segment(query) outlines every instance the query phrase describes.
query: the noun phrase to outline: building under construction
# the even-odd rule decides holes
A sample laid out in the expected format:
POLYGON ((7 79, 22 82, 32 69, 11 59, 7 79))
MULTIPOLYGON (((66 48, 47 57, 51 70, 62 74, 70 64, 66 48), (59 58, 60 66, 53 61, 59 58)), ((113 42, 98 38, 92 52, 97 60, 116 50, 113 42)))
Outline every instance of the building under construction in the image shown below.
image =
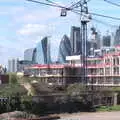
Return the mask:
MULTIPOLYGON (((110 49, 108 50, 101 56, 87 57, 87 75, 86 73, 87 81, 86 85, 103 86, 120 86, 120 46, 118 46, 113 49, 110 49)), ((51 85, 53 84, 60 85, 65 85, 74 83, 78 82, 80 83, 85 82, 81 79, 83 75, 83 66, 81 60, 81 56, 69 56, 65 59, 70 62, 66 64, 58 64, 40 65, 33 65, 26 68, 26 70, 29 74, 30 77, 36 77, 43 82, 47 83, 51 85)))

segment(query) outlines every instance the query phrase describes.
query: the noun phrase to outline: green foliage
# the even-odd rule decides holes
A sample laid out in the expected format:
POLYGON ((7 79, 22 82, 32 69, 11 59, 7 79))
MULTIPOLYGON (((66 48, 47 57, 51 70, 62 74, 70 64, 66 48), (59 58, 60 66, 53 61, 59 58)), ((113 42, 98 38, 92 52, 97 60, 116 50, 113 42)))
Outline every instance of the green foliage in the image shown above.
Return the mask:
POLYGON ((7 112, 15 111, 15 110, 19 111, 23 111, 27 113, 31 113, 37 115, 42 115, 56 113, 64 113, 68 112, 69 113, 81 111, 90 111, 91 107, 91 104, 89 102, 85 104, 84 103, 79 101, 75 99, 71 99, 70 97, 62 99, 60 98, 56 101, 45 102, 45 101, 34 102, 31 97, 24 96, 24 99, 23 97, 19 97, 21 96, 17 94, 8 98, 11 98, 7 100, 10 100, 8 101, 4 104, 1 102, 0 103, 0 113, 7 112), (9 103, 9 108, 8 106, 9 103))
POLYGON ((2 97, 2 101, 0 101, 0 113, 8 112, 17 110, 21 110, 21 99, 19 94, 17 93, 16 95, 7 97, 2 97))
POLYGON ((39 81, 39 78, 35 77, 30 78, 32 77, 22 77, 23 82, 26 83, 32 83, 34 81, 39 81))
POLYGON ((114 87, 113 86, 112 91, 116 92, 120 92, 120 87, 114 87))
POLYGON ((27 94, 27 90, 22 86, 18 84, 14 85, 15 84, 11 84, 7 85, 1 85, 0 88, 0 96, 12 96, 16 94, 17 93, 19 93, 21 95, 26 95, 27 94))
POLYGON ((101 106, 96 109, 96 111, 100 111, 104 112, 109 111, 120 111, 120 106, 119 105, 117 106, 101 106))
POLYGON ((79 95, 81 92, 85 91, 85 86, 82 84, 75 83, 77 84, 72 84, 67 87, 67 93, 70 95, 79 95))
POLYGON ((18 83, 18 79, 16 74, 15 73, 11 73, 10 72, 9 77, 10 84, 17 84, 18 83))

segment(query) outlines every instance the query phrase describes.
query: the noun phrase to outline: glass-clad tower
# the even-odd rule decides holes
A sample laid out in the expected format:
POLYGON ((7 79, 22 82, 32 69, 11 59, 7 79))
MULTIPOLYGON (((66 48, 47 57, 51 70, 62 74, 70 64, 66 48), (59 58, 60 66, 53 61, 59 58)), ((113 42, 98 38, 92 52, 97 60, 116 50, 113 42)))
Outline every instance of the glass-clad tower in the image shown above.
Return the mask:
POLYGON ((36 52, 36 62, 39 64, 47 64, 51 63, 50 49, 50 43, 48 39, 48 37, 43 38, 37 45, 36 52))
POLYGON ((66 56, 70 56, 71 54, 71 46, 69 38, 68 39, 67 35, 64 35, 60 43, 59 47, 58 60, 59 63, 66 63, 66 56))
POLYGON ((31 49, 26 49, 24 52, 24 59, 25 61, 29 61, 33 63, 37 63, 36 60, 36 48, 29 48, 31 49))
POLYGON ((102 46, 105 47, 110 47, 111 45, 111 36, 109 35, 105 36, 103 36, 103 42, 102 46))
POLYGON ((36 58, 37 56, 37 52, 36 48, 34 48, 32 58, 32 62, 37 64, 36 58))
POLYGON ((24 60, 31 61, 32 61, 33 54, 34 50, 34 48, 29 48, 31 49, 26 49, 24 52, 24 60))
POLYGON ((71 46, 72 52, 71 50, 73 56, 74 55, 79 55, 81 53, 82 49, 81 44, 82 46, 82 43, 80 37, 80 27, 73 26, 71 27, 70 40, 71 46))
POLYGON ((114 40, 114 46, 119 45, 120 45, 120 25, 119 28, 116 30, 114 40))

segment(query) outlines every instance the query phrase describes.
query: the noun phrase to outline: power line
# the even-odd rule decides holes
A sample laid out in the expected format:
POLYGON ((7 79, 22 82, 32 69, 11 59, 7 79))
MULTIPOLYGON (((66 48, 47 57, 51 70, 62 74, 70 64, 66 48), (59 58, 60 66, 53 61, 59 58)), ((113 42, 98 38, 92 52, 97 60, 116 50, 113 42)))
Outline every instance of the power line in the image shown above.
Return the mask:
MULTIPOLYGON (((53 7, 55 7, 67 10, 68 11, 73 11, 73 10, 76 11, 77 12, 81 12, 81 11, 76 9, 74 10, 74 8, 72 8, 73 6, 76 7, 74 6, 78 7, 76 6, 80 1, 74 4, 70 7, 66 7, 59 5, 55 3, 54 4, 42 2, 34 0, 28 0, 26 1, 42 4, 40 5, 45 5, 53 7)), ((120 20, 120 18, 109 16, 101 14, 99 14, 90 12, 88 13, 96 16, 112 19, 115 20, 120 20)), ((53 2, 49 0, 48 0, 46 1, 53 2)))
MULTIPOLYGON (((89 12, 89 14, 101 17, 107 18, 115 20, 120 20, 120 18, 111 16, 103 15, 104 14, 99 14, 91 12, 89 12)), ((79 10, 74 10, 74 11, 78 12, 82 12, 79 10)))
POLYGON ((53 4, 58 5, 58 4, 50 0, 45 0, 48 2, 53 4))
POLYGON ((27 1, 35 3, 38 3, 42 5, 45 5, 58 8, 66 9, 69 10, 67 8, 62 6, 53 4, 42 2, 34 0, 25 0, 27 1))
POLYGON ((109 27, 112 27, 115 28, 119 26, 115 25, 99 20, 94 18, 91 20, 93 20, 98 23, 105 25, 109 27))
POLYGON ((72 8, 68 7, 62 6, 57 3, 50 0, 46 0, 46 1, 55 5, 60 6, 63 8, 61 9, 69 10, 72 8))
MULTIPOLYGON (((81 0, 71 5, 69 8, 73 9, 79 7, 80 6, 81 6, 81 1, 81 0), (79 4, 80 4, 79 6, 76 5, 79 4)), ((92 0, 88 0, 88 1, 85 2, 87 3, 92 0)))
POLYGON ((106 2, 115 6, 120 7, 120 5, 116 3, 106 0, 103 0, 106 2))
POLYGON ((92 0, 88 0, 87 3, 91 1, 92 0))
POLYGON ((104 18, 108 18, 116 20, 120 20, 120 18, 109 16, 101 14, 94 13, 90 12, 90 14, 97 16, 104 17, 104 18))
POLYGON ((81 5, 80 1, 81 3, 81 0, 71 5, 72 6, 68 7, 72 9, 77 7, 75 6, 80 3, 80 5, 81 5))
MULTIPOLYGON (((113 25, 109 23, 99 20, 95 18, 91 18, 92 20, 98 23, 111 27, 119 27, 117 25, 113 25)), ((72 12, 77 14, 82 15, 85 17, 89 17, 79 12, 77 12, 73 10, 72 11, 72 12)))

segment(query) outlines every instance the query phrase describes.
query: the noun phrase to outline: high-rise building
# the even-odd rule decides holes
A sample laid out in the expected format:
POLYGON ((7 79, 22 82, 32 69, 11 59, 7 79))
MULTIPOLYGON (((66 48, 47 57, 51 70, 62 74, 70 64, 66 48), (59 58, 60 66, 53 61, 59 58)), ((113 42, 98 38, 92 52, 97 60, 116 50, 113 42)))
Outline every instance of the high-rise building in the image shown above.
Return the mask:
MULTIPOLYGON (((97 32, 96 28, 94 27, 92 27, 91 30, 92 31, 91 36, 90 46, 90 50, 89 54, 88 52, 89 56, 94 56, 94 50, 102 48, 101 47, 101 43, 100 36, 100 32, 97 32)), ((87 46, 88 47, 88 43, 87 46)), ((87 49, 88 49, 89 48, 87 48, 87 49)))
POLYGON ((71 51, 73 56, 74 55, 76 54, 76 55, 81 53, 82 49, 81 45, 82 47, 82 43, 80 37, 80 27, 71 26, 73 27, 71 27, 71 32, 70 39, 71 47, 72 51, 71 51))
MULTIPOLYGON (((81 36, 80 31, 81 33, 80 28, 81 27, 78 27, 72 26, 71 29, 70 41, 71 45, 71 55, 78 55, 82 54, 82 43, 81 36)), ((92 42, 87 40, 86 47, 86 55, 88 55, 90 51, 91 43, 92 42)))
POLYGON ((34 63, 37 64, 36 58, 37 56, 37 49, 35 47, 33 53, 32 57, 32 61, 33 65, 34 63))
POLYGON ((100 34, 99 30, 98 32, 95 27, 92 27, 91 30, 92 31, 91 38, 91 48, 96 49, 100 49, 101 45, 100 34))
POLYGON ((51 59, 50 50, 50 43, 48 39, 48 37, 46 37, 42 39, 37 45, 36 50, 36 54, 35 52, 36 56, 36 62, 39 64, 47 64, 51 63, 51 59))
POLYGON ((101 47, 101 36, 100 31, 98 31, 96 37, 96 39, 97 43, 96 41, 97 45, 97 49, 100 49, 101 47))
POLYGON ((114 45, 117 46, 115 45, 120 45, 120 25, 119 27, 116 31, 114 39, 114 45))
POLYGON ((59 63, 66 63, 66 56, 70 56, 71 54, 71 46, 69 38, 65 35, 64 35, 60 43, 59 47, 58 60, 59 63))
POLYGON ((24 51, 24 60, 32 61, 34 49, 35 48, 31 48, 24 51))
POLYGON ((102 48, 103 47, 110 47, 111 45, 111 36, 109 35, 105 36, 103 36, 102 48))
POLYGON ((17 72, 18 71, 19 63, 19 59, 11 59, 9 60, 8 61, 8 72, 17 72))
POLYGON ((25 61, 29 61, 33 63, 36 63, 36 48, 29 48, 31 49, 26 49, 24 52, 24 59, 25 61))

